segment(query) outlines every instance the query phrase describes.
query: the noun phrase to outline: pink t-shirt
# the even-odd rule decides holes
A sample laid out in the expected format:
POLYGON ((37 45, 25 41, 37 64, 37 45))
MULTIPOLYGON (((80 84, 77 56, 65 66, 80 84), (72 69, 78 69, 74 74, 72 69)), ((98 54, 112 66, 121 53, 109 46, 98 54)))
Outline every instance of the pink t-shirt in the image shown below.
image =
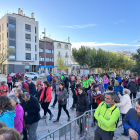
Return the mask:
POLYGON ((103 84, 108 84, 109 83, 109 79, 108 78, 104 78, 103 82, 105 83, 103 84))

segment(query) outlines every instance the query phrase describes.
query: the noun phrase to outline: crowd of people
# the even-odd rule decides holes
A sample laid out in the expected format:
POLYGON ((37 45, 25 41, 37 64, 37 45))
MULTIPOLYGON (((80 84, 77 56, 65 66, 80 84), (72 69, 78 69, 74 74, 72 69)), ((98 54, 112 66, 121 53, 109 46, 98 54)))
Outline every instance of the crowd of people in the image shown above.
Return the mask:
MULTIPOLYGON (((71 75, 66 74, 59 77, 52 74, 47 76, 47 81, 41 81, 41 78, 38 78, 35 85, 31 78, 24 79, 26 78, 21 75, 12 77, 8 73, 7 80, 7 85, 6 81, 2 81, 0 87, 0 122, 4 123, 5 127, 0 130, 0 135, 3 131, 3 137, 7 137, 5 135, 6 131, 10 135, 12 131, 18 135, 17 137, 23 138, 23 140, 37 140, 36 130, 37 130, 39 119, 46 119, 47 112, 50 116, 49 119, 50 121, 54 117, 53 113, 49 108, 49 106, 54 108, 58 101, 58 113, 57 118, 52 123, 58 123, 61 116, 61 112, 62 108, 66 113, 68 123, 70 120, 70 114, 67 108, 67 100, 69 97, 70 89, 72 93, 73 103, 70 109, 74 111, 75 107, 76 109, 77 118, 89 110, 95 109, 94 117, 94 121, 91 125, 92 128, 98 123, 95 133, 95 140, 112 140, 114 136, 114 132, 117 126, 118 120, 121 113, 124 129, 122 135, 126 136, 130 135, 131 139, 140 139, 140 124, 139 120, 140 116, 140 99, 137 99, 136 106, 135 108, 132 108, 131 100, 137 96, 137 92, 139 92, 140 80, 140 75, 137 79, 134 75, 124 76, 123 78, 119 75, 116 76, 105 73, 103 76, 99 75, 95 75, 89 74, 87 76, 83 75, 82 76, 70 74, 71 75), (52 90, 56 94, 54 100, 51 106, 50 105, 52 99, 52 90), (40 110, 42 107, 44 114, 41 118, 40 114, 40 110)), ((81 121, 77 121, 80 128, 80 134, 82 137, 83 131, 81 121)), ((7 140, 6 138, 3 140, 7 140)))

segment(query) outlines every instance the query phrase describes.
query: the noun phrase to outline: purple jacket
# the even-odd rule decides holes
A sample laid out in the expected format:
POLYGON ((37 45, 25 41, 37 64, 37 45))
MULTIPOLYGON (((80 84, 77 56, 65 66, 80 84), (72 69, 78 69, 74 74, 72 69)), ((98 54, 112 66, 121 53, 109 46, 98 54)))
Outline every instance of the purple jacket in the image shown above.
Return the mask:
POLYGON ((124 80, 126 79, 123 79, 123 86, 127 86, 128 82, 128 79, 124 80))
POLYGON ((99 91, 102 93, 104 93, 104 89, 103 84, 98 84, 99 86, 99 91))
POLYGON ((23 117, 24 113, 23 109, 20 104, 17 104, 15 108, 16 112, 16 115, 14 119, 14 128, 20 133, 24 132, 23 131, 23 117))

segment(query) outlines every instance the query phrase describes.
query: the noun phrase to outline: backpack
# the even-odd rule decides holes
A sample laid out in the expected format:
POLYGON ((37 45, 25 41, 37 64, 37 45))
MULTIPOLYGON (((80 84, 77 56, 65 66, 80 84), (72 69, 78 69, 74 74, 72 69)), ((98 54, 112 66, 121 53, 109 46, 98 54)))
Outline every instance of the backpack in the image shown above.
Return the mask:
MULTIPOLYGON (((118 120, 114 123, 116 123, 116 129, 118 127, 119 119, 118 117, 118 120)), ((111 116, 113 112, 116 108, 117 108, 119 107, 115 106, 115 107, 111 112, 111 116)), ((102 102, 104 103, 101 105, 102 107, 105 102, 102 102)))

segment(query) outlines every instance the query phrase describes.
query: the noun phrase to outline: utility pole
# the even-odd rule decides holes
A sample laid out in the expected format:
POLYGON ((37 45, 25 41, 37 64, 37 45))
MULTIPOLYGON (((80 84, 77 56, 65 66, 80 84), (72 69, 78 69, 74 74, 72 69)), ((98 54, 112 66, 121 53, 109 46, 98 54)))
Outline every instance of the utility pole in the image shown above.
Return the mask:
POLYGON ((45 41, 46 33, 45 29, 44 27, 44 32, 42 32, 44 35, 44 69, 45 81, 46 79, 46 50, 45 52, 46 48, 46 39, 45 41))

